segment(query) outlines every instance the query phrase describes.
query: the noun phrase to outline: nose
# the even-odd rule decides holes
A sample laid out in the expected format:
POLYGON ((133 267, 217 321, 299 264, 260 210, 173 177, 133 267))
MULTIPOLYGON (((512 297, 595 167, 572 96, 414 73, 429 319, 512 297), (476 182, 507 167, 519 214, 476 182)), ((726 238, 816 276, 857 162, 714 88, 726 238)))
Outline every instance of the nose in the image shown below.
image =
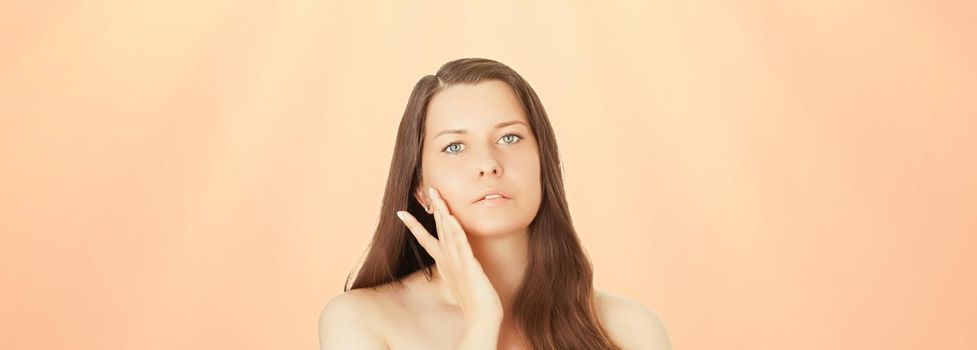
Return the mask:
POLYGON ((496 165, 492 165, 494 166, 488 167, 488 169, 484 168, 480 171, 480 176, 486 176, 486 174, 489 174, 493 176, 497 176, 501 175, 501 171, 499 167, 496 165))
POLYGON ((497 177, 502 175, 503 171, 501 165, 492 157, 486 157, 482 164, 479 167, 479 177, 483 177, 488 176, 497 177))

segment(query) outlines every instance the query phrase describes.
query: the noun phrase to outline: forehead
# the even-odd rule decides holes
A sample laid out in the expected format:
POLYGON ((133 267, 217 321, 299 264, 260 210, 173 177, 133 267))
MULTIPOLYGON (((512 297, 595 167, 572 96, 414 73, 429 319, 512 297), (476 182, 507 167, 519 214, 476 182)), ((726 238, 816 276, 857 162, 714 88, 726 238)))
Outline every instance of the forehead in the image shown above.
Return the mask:
POLYGON ((491 130, 499 122, 514 120, 520 120, 528 123, 523 106, 509 85, 504 82, 496 80, 489 80, 472 85, 457 85, 449 87, 432 97, 428 105, 426 127, 428 133, 433 133, 445 129, 464 129, 475 130, 482 129, 491 130))

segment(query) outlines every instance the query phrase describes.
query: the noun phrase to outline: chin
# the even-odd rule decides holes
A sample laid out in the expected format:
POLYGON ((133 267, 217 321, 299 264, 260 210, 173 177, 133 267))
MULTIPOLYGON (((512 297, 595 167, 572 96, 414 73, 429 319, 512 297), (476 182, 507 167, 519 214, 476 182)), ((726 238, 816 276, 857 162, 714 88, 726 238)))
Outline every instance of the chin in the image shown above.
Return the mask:
POLYGON ((463 225, 463 228, 469 237, 490 237, 503 235, 523 230, 528 226, 515 222, 501 220, 483 219, 477 219, 469 225, 463 225))

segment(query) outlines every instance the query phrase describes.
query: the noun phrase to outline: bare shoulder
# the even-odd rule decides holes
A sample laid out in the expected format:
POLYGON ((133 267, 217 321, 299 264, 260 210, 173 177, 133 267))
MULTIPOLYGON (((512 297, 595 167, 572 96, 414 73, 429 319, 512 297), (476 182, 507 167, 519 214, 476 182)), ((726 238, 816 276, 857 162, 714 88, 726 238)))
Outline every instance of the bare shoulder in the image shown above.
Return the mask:
POLYGON ((386 342, 377 330, 375 316, 377 311, 376 295, 374 291, 366 289, 355 289, 343 293, 331 299, 322 309, 319 318, 318 327, 320 350, 335 349, 388 349, 386 342))
POLYGON ((671 349, 670 340, 664 327, 657 314, 643 305, 627 298, 595 289, 595 301, 597 313, 601 323, 613 341, 625 349, 647 349, 652 350, 671 349))

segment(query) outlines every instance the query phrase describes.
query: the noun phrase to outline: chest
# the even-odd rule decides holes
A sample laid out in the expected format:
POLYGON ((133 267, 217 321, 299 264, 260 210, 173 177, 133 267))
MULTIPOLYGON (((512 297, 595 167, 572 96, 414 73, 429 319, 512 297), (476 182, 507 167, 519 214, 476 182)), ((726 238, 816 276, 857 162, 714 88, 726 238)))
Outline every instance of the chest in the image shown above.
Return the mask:
MULTIPOLYGON (((410 313, 400 313, 386 317, 380 328, 391 350, 455 350, 465 331, 464 317, 459 313, 414 310, 410 313)), ((526 348, 521 346, 514 332, 504 329, 500 331, 497 348, 501 350, 521 350, 526 348)))

